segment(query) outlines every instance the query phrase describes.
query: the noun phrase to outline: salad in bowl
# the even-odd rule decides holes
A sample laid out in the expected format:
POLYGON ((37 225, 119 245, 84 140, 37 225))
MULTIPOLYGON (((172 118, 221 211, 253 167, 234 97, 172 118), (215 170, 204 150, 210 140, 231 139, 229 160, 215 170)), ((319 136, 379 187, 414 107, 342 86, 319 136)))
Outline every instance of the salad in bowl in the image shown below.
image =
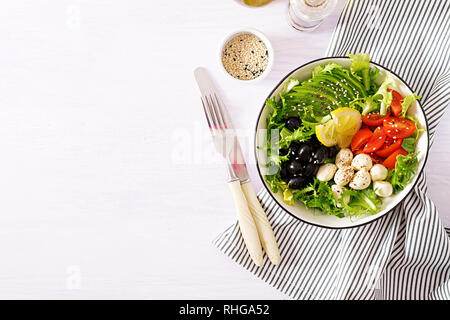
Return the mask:
POLYGON ((258 168, 267 188, 284 209, 300 219, 318 225, 338 228, 355 226, 372 221, 395 207, 410 191, 424 163, 428 150, 428 137, 425 117, 419 102, 420 96, 415 93, 397 76, 387 69, 370 62, 370 54, 358 53, 345 58, 328 58, 316 61, 294 70, 272 93, 266 101, 258 121, 257 129, 266 129, 263 139, 257 134, 257 156, 258 168))

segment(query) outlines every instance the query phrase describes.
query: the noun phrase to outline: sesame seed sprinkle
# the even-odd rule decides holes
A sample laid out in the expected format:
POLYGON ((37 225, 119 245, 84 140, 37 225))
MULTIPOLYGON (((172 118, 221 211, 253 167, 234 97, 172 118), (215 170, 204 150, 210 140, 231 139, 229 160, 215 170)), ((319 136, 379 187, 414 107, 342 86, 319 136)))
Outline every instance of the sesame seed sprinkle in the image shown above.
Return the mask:
POLYGON ((244 33, 236 36, 227 42, 222 53, 222 63, 227 72, 234 77, 243 80, 251 80, 260 76, 266 69, 268 62, 268 51, 264 43, 259 38, 252 34, 248 33, 244 33))

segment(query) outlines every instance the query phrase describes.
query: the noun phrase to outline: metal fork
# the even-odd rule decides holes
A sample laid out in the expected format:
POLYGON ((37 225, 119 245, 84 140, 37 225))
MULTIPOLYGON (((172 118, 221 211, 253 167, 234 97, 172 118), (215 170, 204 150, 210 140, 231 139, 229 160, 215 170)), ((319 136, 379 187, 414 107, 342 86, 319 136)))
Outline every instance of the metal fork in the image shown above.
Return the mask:
POLYGON ((213 140, 216 151, 222 155, 227 160, 229 177, 229 183, 240 179, 239 178, 234 171, 233 163, 236 163, 236 159, 231 159, 231 152, 233 147, 237 141, 235 136, 233 130, 228 130, 223 110, 216 94, 214 93, 208 95, 203 95, 201 99, 206 118, 213 140))
POLYGON ((259 238, 257 228, 252 214, 249 209, 246 197, 241 187, 241 181, 236 172, 237 162, 230 158, 233 147, 237 147, 238 142, 233 129, 228 129, 225 114, 221 105, 220 101, 215 93, 211 93, 202 95, 201 99, 206 118, 213 140, 216 149, 227 161, 229 177, 228 183, 232 192, 236 208, 240 230, 249 253, 252 259, 257 266, 261 266, 263 262, 263 258, 260 239, 259 238))

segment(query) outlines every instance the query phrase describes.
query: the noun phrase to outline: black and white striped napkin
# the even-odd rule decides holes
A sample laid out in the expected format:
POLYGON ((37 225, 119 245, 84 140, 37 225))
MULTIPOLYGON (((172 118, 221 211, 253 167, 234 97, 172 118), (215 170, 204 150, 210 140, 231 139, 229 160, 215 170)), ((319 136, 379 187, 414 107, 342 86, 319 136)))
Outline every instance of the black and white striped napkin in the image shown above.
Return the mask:
MULTIPOLYGON (((450 230, 445 230, 439 219, 436 207, 426 194, 427 190, 426 178, 423 172, 415 188, 397 208, 382 218, 370 224, 351 229, 335 230, 316 227, 299 221, 292 217, 276 204, 265 190, 259 192, 259 198, 272 224, 280 249, 282 260, 280 265, 274 266, 267 259, 260 269, 253 264, 246 250, 237 224, 231 226, 216 238, 214 242, 219 249, 257 276, 294 299, 450 299, 450 230)), ((423 96, 422 101, 428 120, 431 142, 437 125, 450 101, 450 0, 362 0, 356 1, 349 0, 343 10, 333 35, 326 56, 342 56, 349 52, 369 52, 372 60, 389 68, 399 75, 418 93, 423 96)))

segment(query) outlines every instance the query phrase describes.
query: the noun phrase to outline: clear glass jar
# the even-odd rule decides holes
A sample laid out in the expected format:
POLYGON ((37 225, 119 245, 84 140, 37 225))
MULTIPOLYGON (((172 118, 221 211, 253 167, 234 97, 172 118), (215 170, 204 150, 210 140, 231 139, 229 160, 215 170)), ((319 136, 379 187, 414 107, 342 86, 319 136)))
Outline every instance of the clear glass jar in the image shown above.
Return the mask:
POLYGON ((323 20, 332 13, 335 8, 337 4, 337 0, 290 0, 288 6, 288 20, 291 26, 298 30, 303 31, 311 31, 318 27, 323 20))

